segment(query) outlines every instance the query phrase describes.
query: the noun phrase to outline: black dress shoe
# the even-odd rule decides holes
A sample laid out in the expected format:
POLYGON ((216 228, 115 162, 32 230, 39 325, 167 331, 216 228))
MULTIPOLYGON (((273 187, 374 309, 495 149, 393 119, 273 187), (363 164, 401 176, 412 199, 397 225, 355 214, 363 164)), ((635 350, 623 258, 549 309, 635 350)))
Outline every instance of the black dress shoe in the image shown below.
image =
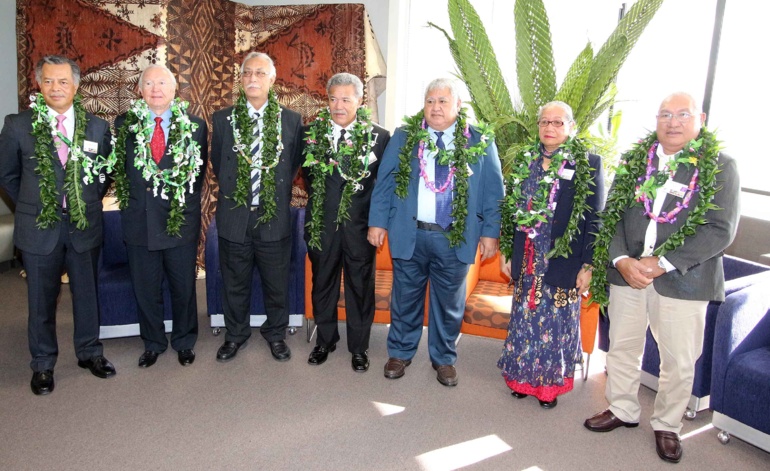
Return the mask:
POLYGON ((526 394, 515 391, 512 391, 511 394, 514 397, 518 399, 522 399, 528 397, 528 395, 526 394))
POLYGON ((194 362, 195 358, 195 352, 191 349, 185 349, 178 352, 178 361, 182 366, 186 366, 190 365, 194 362))
POLYGON ((147 368, 155 364, 160 353, 158 352, 147 350, 140 357, 138 362, 138 366, 143 368, 147 368))
POLYGON ((656 451, 660 458, 667 462, 677 463, 681 460, 682 454, 682 450, 680 438, 677 433, 666 431, 655 431, 656 451))
POLYGON ((333 344, 328 347, 320 346, 315 346, 313 350, 310 354, 308 358, 308 363, 312 365, 320 365, 324 363, 327 359, 330 352, 334 352, 336 349, 336 344, 333 344))
POLYGON ((552 400, 554 401, 545 401, 539 400, 539 402, 540 406, 544 409, 552 409, 556 407, 558 403, 557 397, 552 400))
POLYGON ((245 340, 242 342, 225 341, 221 347, 218 350, 216 357, 217 361, 222 362, 226 362, 232 360, 236 356, 238 351, 246 342, 245 340))
POLYGON ((369 367, 369 361, 367 353, 364 352, 359 354, 353 354, 351 363, 352 369, 356 372, 366 372, 369 367))
POLYGON ((279 361, 288 361, 291 356, 291 352, 288 346, 283 339, 276 341, 268 342, 272 356, 279 361))
POLYGON ((113 365, 103 356, 99 355, 84 361, 82 360, 78 361, 78 366, 85 369, 89 369, 94 376, 101 378, 115 377, 116 371, 113 365))
POLYGON ((38 372, 34 372, 30 383, 32 391, 35 395, 47 395, 53 391, 55 385, 53 371, 49 369, 38 372))

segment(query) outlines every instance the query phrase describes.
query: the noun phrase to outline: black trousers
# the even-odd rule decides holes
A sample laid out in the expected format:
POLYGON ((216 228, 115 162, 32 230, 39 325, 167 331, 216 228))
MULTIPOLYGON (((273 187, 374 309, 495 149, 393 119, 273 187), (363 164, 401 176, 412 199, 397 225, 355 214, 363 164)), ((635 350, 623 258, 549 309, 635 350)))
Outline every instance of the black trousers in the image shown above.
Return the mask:
POLYGON ((313 284, 311 293, 314 319, 317 327, 317 345, 327 347, 339 341, 337 306, 340 294, 341 273, 344 273, 344 286, 347 342, 349 353, 363 353, 368 349, 375 308, 375 266, 376 248, 367 242, 366 235, 357 231, 347 230, 344 224, 330 235, 330 244, 322 252, 310 248, 308 252, 312 267, 313 284))
POLYGON ((130 272, 139 310, 140 335, 144 342, 144 349, 161 353, 166 350, 168 343, 165 333, 162 283, 165 274, 171 296, 172 323, 171 342, 172 348, 177 351, 194 348, 198 335, 198 316, 195 280, 196 272, 197 242, 178 247, 161 250, 151 251, 145 246, 127 245, 127 249, 130 272))
POLYGON ((29 312, 28 321, 28 339, 31 356, 30 368, 36 372, 54 368, 58 354, 58 347, 56 331, 56 308, 61 286, 61 277, 65 267, 68 274, 73 303, 74 347, 77 358, 84 361, 103 354, 103 346, 99 339, 99 315, 97 297, 97 270, 100 247, 79 253, 73 249, 67 224, 62 222, 59 239, 53 251, 47 255, 39 255, 28 252, 22 252, 23 265, 27 275, 29 312))
MULTIPOLYGON (((251 229, 246 242, 242 244, 219 238, 220 265, 224 286, 223 304, 227 341, 242 342, 251 337, 250 314, 253 270, 255 265, 260 275, 267 320, 262 325, 260 330, 263 337, 270 342, 285 339, 289 320, 289 277, 292 236, 276 241, 265 241, 260 239, 258 230, 251 229)), ((249 227, 254 228, 256 224, 256 212, 250 212, 249 227)))

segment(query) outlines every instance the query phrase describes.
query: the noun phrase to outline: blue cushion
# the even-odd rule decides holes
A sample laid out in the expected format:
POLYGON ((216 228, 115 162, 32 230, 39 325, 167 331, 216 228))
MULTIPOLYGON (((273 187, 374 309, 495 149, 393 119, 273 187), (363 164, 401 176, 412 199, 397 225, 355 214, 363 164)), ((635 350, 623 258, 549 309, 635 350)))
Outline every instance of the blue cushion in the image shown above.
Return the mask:
POLYGON ((730 363, 725 379, 725 384, 729 386, 729 394, 726 394, 720 412, 730 417, 735 418, 749 426, 766 433, 770 433, 770 346, 752 350, 735 356, 730 363))

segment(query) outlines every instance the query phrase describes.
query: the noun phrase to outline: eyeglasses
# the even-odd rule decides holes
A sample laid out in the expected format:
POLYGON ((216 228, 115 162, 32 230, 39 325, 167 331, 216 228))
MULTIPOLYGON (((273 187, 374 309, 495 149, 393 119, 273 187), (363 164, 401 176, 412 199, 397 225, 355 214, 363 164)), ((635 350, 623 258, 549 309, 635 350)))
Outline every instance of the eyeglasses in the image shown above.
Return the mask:
POLYGON ((553 127, 559 128, 563 126, 564 125, 564 121, 560 120, 549 120, 543 119, 539 121, 538 122, 538 126, 542 128, 547 127, 549 124, 555 126, 553 127))
POLYGON ((658 121, 666 122, 670 122, 674 118, 681 123, 685 123, 690 121, 693 117, 693 114, 686 112, 680 112, 675 114, 668 112, 664 112, 657 115, 658 121))
POLYGON ((249 71, 251 70, 247 70, 242 73, 242 77, 249 77, 254 76, 260 79, 263 79, 269 75, 269 73, 261 70, 249 71))

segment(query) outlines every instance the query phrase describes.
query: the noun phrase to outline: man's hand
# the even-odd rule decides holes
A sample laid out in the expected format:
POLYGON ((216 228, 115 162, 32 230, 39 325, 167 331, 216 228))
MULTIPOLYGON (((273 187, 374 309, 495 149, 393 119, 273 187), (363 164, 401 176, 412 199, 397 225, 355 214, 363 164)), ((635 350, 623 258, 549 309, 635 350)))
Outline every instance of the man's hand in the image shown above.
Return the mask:
POLYGON ((629 286, 635 289, 645 289, 653 280, 653 270, 644 263, 631 257, 627 258, 624 258, 618 261, 615 266, 629 286))
POLYGON ((506 277, 510 279, 511 277, 511 260, 506 259, 504 255, 501 254, 500 259, 500 270, 506 277))
POLYGON ((638 261, 646 267, 651 270, 650 275, 652 279, 656 278, 666 273, 666 270, 665 270, 659 266, 659 257, 655 256, 648 257, 643 257, 638 261))
POLYGON ((383 228, 375 227, 369 227, 368 232, 367 239, 370 244, 378 248, 382 246, 384 242, 385 237, 387 234, 387 230, 383 228))
POLYGON ((481 261, 494 257, 498 250, 498 239, 489 237, 480 237, 480 242, 479 247, 481 254, 481 261))

